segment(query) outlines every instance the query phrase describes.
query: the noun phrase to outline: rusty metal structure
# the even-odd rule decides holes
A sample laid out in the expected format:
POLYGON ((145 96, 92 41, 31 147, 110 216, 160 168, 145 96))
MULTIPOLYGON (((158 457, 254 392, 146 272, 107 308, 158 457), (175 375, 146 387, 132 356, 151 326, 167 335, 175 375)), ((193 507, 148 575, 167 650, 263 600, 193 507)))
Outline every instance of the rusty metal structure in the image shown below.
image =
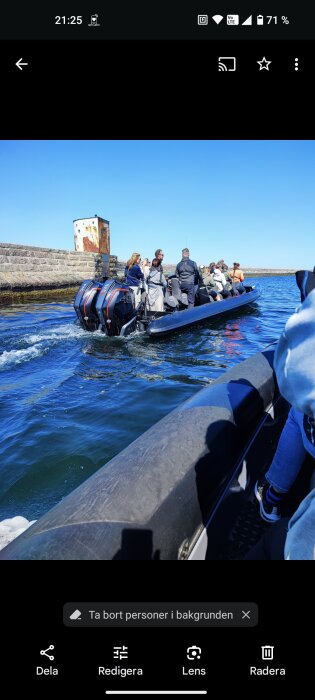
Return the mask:
POLYGON ((109 221, 97 216, 74 220, 74 239, 75 251, 80 252, 92 252, 110 255, 110 230, 109 221))

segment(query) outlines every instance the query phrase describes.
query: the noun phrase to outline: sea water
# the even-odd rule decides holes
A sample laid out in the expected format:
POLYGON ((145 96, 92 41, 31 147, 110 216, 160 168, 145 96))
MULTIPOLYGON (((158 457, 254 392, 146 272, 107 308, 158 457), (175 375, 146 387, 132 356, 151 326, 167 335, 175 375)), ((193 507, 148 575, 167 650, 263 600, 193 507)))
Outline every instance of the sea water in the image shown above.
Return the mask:
POLYGON ((1 397, 0 420, 0 521, 20 516, 33 522, 157 421, 204 386, 208 385, 228 369, 277 340, 289 316, 299 304, 300 296, 293 276, 267 276, 247 281, 261 284, 262 294, 255 304, 160 339, 151 338, 144 333, 136 333, 126 338, 109 338, 100 332, 88 333, 78 326, 71 297, 53 302, 45 300, 0 307, 1 342, 0 347, 0 379, 1 397))

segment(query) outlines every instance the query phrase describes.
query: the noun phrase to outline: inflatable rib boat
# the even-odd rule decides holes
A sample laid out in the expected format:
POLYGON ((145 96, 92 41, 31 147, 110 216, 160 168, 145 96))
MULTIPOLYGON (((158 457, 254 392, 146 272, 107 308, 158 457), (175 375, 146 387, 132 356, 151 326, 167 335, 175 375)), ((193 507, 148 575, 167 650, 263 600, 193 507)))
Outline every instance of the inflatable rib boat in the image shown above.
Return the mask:
MULTIPOLYGON (((237 365, 155 424, 0 552, 0 559, 63 560, 199 560, 242 559, 268 526, 259 518, 259 506, 254 494, 254 484, 266 471, 272 459, 288 410, 288 405, 278 393, 273 371, 273 350, 267 350, 253 356, 237 365)), ((297 498, 294 510, 309 488, 309 474, 302 470, 299 484, 295 483, 294 494, 297 498)))
POLYGON ((108 279, 103 283, 92 280, 87 280, 83 282, 75 298, 74 307, 81 326, 86 330, 91 331, 100 330, 110 336, 126 336, 136 330, 145 331, 152 336, 160 336, 225 313, 229 313, 241 307, 255 302, 261 293, 260 286, 245 286, 245 293, 214 302, 206 286, 198 289, 194 308, 188 309, 187 295, 181 292, 176 278, 172 278, 164 300, 164 312, 151 312, 147 306, 147 289, 133 288, 114 279, 108 279))

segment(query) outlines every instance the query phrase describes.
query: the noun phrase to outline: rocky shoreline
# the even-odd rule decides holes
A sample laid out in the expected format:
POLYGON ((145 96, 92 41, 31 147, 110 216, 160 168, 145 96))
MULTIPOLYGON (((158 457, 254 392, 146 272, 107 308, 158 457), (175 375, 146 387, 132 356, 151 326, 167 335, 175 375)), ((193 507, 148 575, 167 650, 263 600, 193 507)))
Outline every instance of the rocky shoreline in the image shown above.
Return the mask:
MULTIPOLYGON (((295 269, 282 269, 277 268, 275 269, 267 268, 249 267, 251 268, 241 267, 246 277, 263 276, 288 275, 294 275, 296 271, 295 269)), ((120 277, 124 276, 124 271, 126 263, 127 262, 116 259, 114 275, 115 274, 120 277)), ((174 274, 176 266, 176 264, 171 264, 163 263, 163 270, 166 275, 174 274)))
MULTIPOLYGON (((266 276, 287 275, 295 274, 296 270, 290 269, 277 269, 255 268, 250 268, 242 267, 243 272, 246 277, 266 276)), ((172 272, 175 272, 175 265, 163 265, 166 274, 172 274, 172 272)))

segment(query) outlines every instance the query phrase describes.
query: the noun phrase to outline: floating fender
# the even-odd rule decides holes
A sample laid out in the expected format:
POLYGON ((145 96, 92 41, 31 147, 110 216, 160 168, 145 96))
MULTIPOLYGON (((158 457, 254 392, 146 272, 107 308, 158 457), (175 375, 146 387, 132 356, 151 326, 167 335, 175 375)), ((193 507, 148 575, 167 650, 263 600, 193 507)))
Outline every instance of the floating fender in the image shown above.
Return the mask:
POLYGON ((232 368, 209 386, 200 391, 149 429, 0 552, 0 559, 61 560, 164 559, 177 561, 185 541, 187 554, 196 536, 218 504, 218 494, 230 480, 245 449, 273 402, 276 391, 273 370, 273 349, 256 354, 232 368))

